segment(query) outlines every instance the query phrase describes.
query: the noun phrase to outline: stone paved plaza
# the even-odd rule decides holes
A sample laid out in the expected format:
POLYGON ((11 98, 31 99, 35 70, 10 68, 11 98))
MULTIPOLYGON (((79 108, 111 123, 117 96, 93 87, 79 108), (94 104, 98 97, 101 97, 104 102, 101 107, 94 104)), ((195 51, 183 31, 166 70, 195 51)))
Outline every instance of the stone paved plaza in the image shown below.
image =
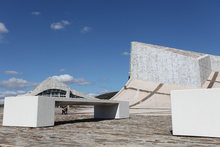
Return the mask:
MULTIPOLYGON (((11 127, 4 127, 0 125, 0 145, 4 147, 17 146, 55 147, 74 146, 150 146, 168 146, 166 147, 175 146, 200 146, 205 147, 216 146, 220 146, 220 138, 191 137, 182 137, 172 136, 170 132, 171 128, 171 116, 149 116, 131 115, 130 119, 112 120, 94 120, 91 115, 77 114, 77 110, 71 110, 68 115, 61 115, 59 110, 57 110, 56 115, 56 125, 53 127, 33 128, 11 127)), ((0 124, 2 123, 2 107, 0 113, 0 124)))

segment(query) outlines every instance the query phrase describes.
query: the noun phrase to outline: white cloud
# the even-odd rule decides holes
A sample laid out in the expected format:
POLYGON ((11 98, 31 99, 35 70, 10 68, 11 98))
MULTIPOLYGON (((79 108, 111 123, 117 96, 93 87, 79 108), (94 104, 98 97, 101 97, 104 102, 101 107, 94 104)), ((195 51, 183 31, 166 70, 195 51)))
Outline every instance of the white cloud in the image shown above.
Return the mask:
POLYGON ((0 98, 3 98, 9 96, 14 96, 19 95, 27 93, 24 91, 18 90, 20 91, 8 91, 0 92, 0 98))
POLYGON ((36 83, 29 82, 23 79, 13 78, 11 78, 5 81, 0 81, 0 88, 15 90, 21 89, 29 87, 35 86, 38 84, 36 83))
POLYGON ((102 90, 98 93, 100 94, 104 94, 110 92, 109 90, 105 89, 102 90))
POLYGON ((15 96, 17 93, 14 91, 7 91, 3 92, 0 92, 0 98, 3 98, 9 96, 15 96))
POLYGON ((39 15, 42 13, 38 11, 34 11, 30 14, 38 16, 39 15))
POLYGON ((59 72, 64 72, 66 70, 64 69, 60 69, 59 72))
POLYGON ((73 83, 77 85, 88 85, 93 84, 91 82, 84 80, 86 79, 80 78, 75 78, 72 76, 68 74, 62 74, 64 75, 55 76, 51 77, 61 82, 66 83, 73 83))
POLYGON ((99 95, 100 94, 94 93, 89 93, 86 95, 93 97, 95 97, 99 95))
POLYGON ((82 33, 86 33, 91 31, 92 29, 92 27, 86 26, 82 28, 81 31, 82 33))
POLYGON ((63 20, 59 22, 52 23, 50 27, 52 28, 50 29, 59 30, 63 29, 68 25, 70 25, 70 22, 66 20, 63 20))
POLYGON ((19 90, 20 91, 8 91, 0 92, 0 104, 3 104, 4 102, 4 98, 9 96, 13 96, 25 94, 27 92, 23 91, 19 90))
POLYGON ((62 75, 56 76, 51 77, 61 82, 68 83, 69 83, 74 79, 71 75, 66 74, 62 75))
POLYGON ((0 44, 2 42, 4 38, 3 34, 6 33, 8 33, 9 32, 4 23, 0 22, 0 44))
POLYGON ((123 52, 122 55, 129 56, 131 54, 128 52, 123 52))
POLYGON ((23 74, 21 72, 13 71, 5 71, 4 73, 8 75, 18 75, 23 74))
POLYGON ((9 32, 5 25, 3 24, 5 23, 0 22, 0 33, 8 33, 9 32))
POLYGON ((22 90, 18 90, 17 93, 18 95, 23 94, 27 93, 26 92, 22 90))
POLYGON ((61 23, 63 23, 65 25, 69 25, 70 23, 70 22, 66 20, 62 20, 61 23))

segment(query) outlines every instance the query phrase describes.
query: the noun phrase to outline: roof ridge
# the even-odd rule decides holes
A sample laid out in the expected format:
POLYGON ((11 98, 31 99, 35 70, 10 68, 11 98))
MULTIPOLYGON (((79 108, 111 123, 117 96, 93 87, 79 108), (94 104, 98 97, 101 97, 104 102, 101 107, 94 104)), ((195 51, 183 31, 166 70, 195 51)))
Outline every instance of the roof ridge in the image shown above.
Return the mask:
POLYGON ((207 54, 201 53, 200 53, 192 51, 185 50, 179 49, 168 47, 157 45, 156 45, 145 43, 134 41, 131 42, 131 43, 143 45, 148 47, 152 47, 158 49, 170 52, 177 54, 179 54, 185 56, 196 58, 202 57, 203 56, 207 54))

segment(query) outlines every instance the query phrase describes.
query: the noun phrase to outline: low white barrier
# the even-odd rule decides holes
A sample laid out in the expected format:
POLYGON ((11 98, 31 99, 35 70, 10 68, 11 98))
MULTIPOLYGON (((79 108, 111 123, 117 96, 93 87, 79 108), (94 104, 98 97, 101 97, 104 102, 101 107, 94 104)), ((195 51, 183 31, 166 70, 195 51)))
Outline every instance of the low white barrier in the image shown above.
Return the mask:
POLYGON ((39 96, 21 96, 19 97, 6 97, 5 100, 4 105, 3 122, 3 126, 14 126, 33 127, 54 126, 55 112, 55 104, 58 105, 94 105, 94 118, 111 119, 129 118, 129 103, 125 101, 102 100, 95 100, 75 98, 55 98, 39 96))

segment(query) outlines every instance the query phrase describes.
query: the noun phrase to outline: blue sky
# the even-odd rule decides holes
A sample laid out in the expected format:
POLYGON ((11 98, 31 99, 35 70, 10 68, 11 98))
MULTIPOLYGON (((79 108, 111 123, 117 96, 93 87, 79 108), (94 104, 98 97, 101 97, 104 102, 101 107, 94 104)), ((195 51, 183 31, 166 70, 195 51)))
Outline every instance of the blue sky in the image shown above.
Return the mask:
POLYGON ((0 63, 0 97, 22 93, 32 89, 35 85, 48 77, 55 76, 69 83, 71 88, 87 93, 93 93, 97 94, 109 91, 117 91, 124 85, 128 78, 129 66, 129 61, 130 57, 126 53, 130 52, 130 41, 136 41, 171 47, 205 53, 220 55, 220 0, 18 0, 0 0, 0 48, 1 52, 0 63))

